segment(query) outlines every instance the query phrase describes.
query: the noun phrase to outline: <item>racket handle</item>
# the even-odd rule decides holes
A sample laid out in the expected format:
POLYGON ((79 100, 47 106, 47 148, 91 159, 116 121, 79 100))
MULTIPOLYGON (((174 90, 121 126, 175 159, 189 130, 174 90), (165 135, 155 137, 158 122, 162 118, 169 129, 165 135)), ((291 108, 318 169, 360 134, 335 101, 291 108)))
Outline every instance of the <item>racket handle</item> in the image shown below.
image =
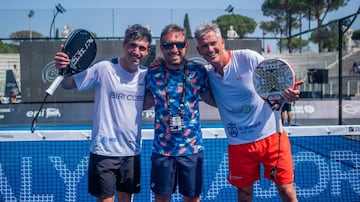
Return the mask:
POLYGON ((63 75, 58 75, 60 76, 57 76, 50 86, 45 92, 49 95, 52 96, 54 92, 61 83, 63 81, 64 77, 63 75))
POLYGON ((276 110, 275 111, 275 116, 276 126, 276 130, 280 135, 282 132, 282 128, 281 113, 281 108, 276 110))

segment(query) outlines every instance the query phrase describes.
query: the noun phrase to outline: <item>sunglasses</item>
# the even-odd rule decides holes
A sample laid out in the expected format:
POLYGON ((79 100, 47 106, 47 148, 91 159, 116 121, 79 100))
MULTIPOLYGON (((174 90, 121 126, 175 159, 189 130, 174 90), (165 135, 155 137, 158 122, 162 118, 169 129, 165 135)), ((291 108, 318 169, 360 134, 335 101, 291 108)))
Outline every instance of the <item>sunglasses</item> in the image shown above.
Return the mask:
POLYGON ((172 49, 174 45, 178 48, 176 49, 182 49, 186 46, 186 42, 185 41, 183 42, 164 42, 162 45, 163 48, 167 50, 171 50, 172 49))

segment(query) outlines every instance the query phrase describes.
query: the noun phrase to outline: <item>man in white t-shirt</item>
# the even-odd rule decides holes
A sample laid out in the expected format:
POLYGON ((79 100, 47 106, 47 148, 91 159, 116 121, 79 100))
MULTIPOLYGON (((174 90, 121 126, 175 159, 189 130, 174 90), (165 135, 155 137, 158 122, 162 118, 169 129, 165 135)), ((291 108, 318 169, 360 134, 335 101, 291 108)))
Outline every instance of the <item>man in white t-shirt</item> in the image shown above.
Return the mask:
MULTIPOLYGON (((274 115, 271 108, 256 92, 253 83, 253 73, 258 64, 265 59, 261 55, 254 51, 246 49, 229 51, 225 49, 225 42, 221 35, 219 28, 216 24, 210 23, 205 23, 198 26, 195 32, 195 37, 197 41, 197 51, 211 64, 207 67, 210 84, 224 127, 228 140, 229 166, 229 173, 228 180, 233 186, 237 187, 238 201, 252 201, 253 195, 253 186, 254 182, 260 179, 260 164, 264 164, 264 176, 275 183, 283 201, 297 201, 293 183, 294 177, 292 158, 289 140, 284 130, 281 135, 276 132, 276 125, 274 115)), ((290 102, 296 100, 300 94, 299 90, 287 89, 284 96, 285 100, 290 102)), ((302 82, 297 83, 299 86, 302 82)))
MULTIPOLYGON (((136 24, 126 29, 123 45, 124 54, 120 58, 116 58, 99 61, 84 71, 66 78, 62 81, 62 86, 67 89, 76 88, 80 91, 84 91, 93 88, 95 89, 93 123, 88 174, 89 178, 89 193, 97 198, 97 201, 114 201, 116 189, 117 201, 128 202, 132 201, 132 194, 140 192, 140 163, 142 110, 148 106, 144 106, 145 80, 147 68, 139 64, 148 54, 151 41, 151 35, 148 29, 140 25, 136 24)), ((56 67, 63 70, 69 63, 69 58, 64 52, 57 52, 54 58, 56 67)))

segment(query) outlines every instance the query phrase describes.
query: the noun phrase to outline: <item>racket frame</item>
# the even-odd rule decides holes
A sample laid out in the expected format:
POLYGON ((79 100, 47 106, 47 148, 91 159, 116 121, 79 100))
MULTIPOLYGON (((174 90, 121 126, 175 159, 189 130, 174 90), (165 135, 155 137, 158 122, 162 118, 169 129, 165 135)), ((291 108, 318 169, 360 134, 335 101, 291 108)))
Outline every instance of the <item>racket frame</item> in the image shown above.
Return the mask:
POLYGON ((64 79, 67 77, 85 70, 90 66, 96 55, 97 47, 95 41, 90 32, 86 30, 82 29, 77 29, 71 32, 64 44, 63 52, 67 54, 70 60, 69 65, 63 70, 59 71, 59 74, 45 92, 51 96, 55 91, 64 79), (80 43, 77 41, 81 39, 82 43, 80 48, 76 47, 76 48, 73 47, 74 43, 80 43), (87 60, 81 59, 85 56, 91 56, 88 58, 85 59, 87 60), (83 61, 79 64, 80 59, 83 61), (89 54, 88 51, 92 51, 89 54))
POLYGON ((259 96, 269 104, 275 116, 276 126, 276 130, 278 133, 282 133, 281 109, 285 101, 283 97, 285 90, 289 88, 294 88, 296 79, 294 71, 292 65, 286 61, 282 59, 278 58, 270 58, 266 59, 259 63, 254 71, 253 80, 255 89, 259 96))

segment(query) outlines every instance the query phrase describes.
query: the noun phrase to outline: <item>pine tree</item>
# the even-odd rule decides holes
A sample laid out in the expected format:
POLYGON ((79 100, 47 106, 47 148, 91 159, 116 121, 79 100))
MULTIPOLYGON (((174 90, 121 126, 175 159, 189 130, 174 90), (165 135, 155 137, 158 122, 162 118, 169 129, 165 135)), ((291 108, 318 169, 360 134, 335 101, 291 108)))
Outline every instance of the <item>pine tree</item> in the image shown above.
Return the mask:
POLYGON ((187 37, 188 39, 192 39, 192 37, 193 39, 192 34, 189 21, 188 15, 186 12, 184 22, 184 27, 187 33, 187 37))

